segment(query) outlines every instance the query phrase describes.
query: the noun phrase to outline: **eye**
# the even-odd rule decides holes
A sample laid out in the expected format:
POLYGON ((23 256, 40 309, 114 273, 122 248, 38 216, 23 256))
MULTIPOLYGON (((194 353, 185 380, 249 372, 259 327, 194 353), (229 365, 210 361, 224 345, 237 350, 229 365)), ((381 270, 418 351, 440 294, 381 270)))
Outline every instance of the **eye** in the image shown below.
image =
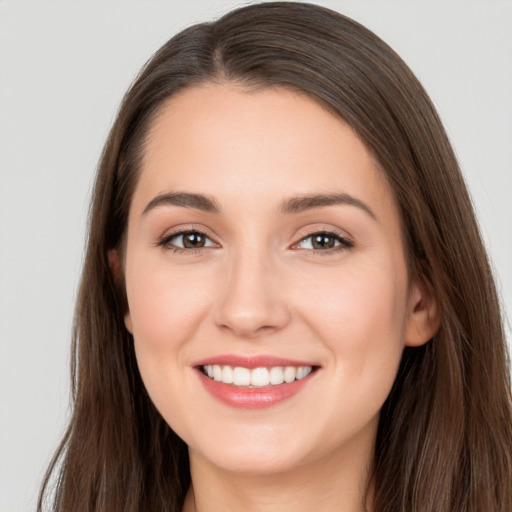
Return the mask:
POLYGON ((217 246, 205 233, 195 230, 188 230, 177 232, 165 236, 159 241, 158 245, 170 248, 178 252, 217 246))
POLYGON ((323 231, 319 231, 310 234, 302 238, 293 248, 313 250, 323 252, 328 252, 351 248, 353 247, 353 242, 342 236, 333 232, 323 231))

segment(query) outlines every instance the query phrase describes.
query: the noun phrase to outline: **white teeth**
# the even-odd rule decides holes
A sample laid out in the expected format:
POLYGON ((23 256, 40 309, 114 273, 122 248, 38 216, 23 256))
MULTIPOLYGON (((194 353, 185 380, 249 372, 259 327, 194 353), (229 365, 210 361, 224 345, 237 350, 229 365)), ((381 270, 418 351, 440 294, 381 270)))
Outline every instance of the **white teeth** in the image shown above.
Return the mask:
POLYGON ((283 383, 284 381, 284 377, 283 368, 281 367, 273 367, 270 369, 269 376, 270 384, 274 385, 278 385, 283 383))
POLYGON ((270 382, 269 371, 265 368, 256 368, 251 371, 251 385, 255 387, 259 387, 268 386, 270 382))
POLYGON ((295 367, 293 366, 265 368, 265 367, 256 368, 251 370, 243 367, 233 367, 226 365, 204 365, 203 370, 206 375, 216 381, 243 387, 263 387, 271 385, 279 385, 284 383, 288 383, 305 378, 312 372, 312 366, 307 366, 295 367))
POLYGON ((230 384, 234 382, 233 368, 229 366, 224 366, 222 370, 222 382, 228 384, 230 384))
POLYGON ((296 368, 291 366, 287 366, 284 370, 284 380, 286 383, 290 383, 294 381, 296 377, 296 368))
POLYGON ((241 367, 235 367, 233 373, 233 384, 237 386, 249 386, 251 383, 251 372, 249 369, 241 367))
POLYGON ((303 379, 304 378, 311 373, 312 369, 311 367, 299 367, 297 370, 297 377, 296 375, 297 380, 303 379))
POLYGON ((218 365, 214 365, 213 368, 213 379, 217 381, 222 381, 222 368, 218 365))

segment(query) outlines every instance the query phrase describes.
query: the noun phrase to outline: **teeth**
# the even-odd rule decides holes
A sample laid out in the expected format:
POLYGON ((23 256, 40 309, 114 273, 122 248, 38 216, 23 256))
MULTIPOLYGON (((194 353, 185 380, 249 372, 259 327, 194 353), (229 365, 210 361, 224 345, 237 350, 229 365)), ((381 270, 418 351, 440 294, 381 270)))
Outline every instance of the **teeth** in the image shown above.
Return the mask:
POLYGON ((214 365, 213 368, 213 379, 217 381, 222 381, 222 369, 220 366, 216 365, 214 365))
POLYGON ((227 383, 225 384, 230 384, 234 382, 234 375, 233 368, 229 366, 224 366, 222 370, 222 382, 227 383))
POLYGON ((296 377, 297 371, 295 367, 287 366, 284 370, 284 380, 286 383, 290 383, 294 381, 296 377))
POLYGON ((312 370, 311 367, 299 367, 297 370, 297 374, 296 378, 299 380, 305 378, 311 371, 312 370))
POLYGON ((235 367, 233 371, 233 384, 236 386, 249 386, 251 383, 251 372, 249 369, 241 367, 235 367))
POLYGON ((283 369, 280 367, 272 367, 270 370, 269 374, 269 378, 270 384, 274 385, 278 385, 283 383, 284 381, 284 376, 283 369))
POLYGON ((255 387, 259 387, 268 386, 270 382, 269 371, 265 368, 256 368, 251 371, 251 385, 255 387))
POLYGON ((290 383, 304 378, 310 374, 312 370, 312 366, 303 366, 299 367, 289 366, 284 367, 256 368, 251 370, 247 368, 216 365, 205 365, 202 370, 207 376, 216 381, 243 387, 263 387, 271 385, 279 385, 285 383, 290 383))

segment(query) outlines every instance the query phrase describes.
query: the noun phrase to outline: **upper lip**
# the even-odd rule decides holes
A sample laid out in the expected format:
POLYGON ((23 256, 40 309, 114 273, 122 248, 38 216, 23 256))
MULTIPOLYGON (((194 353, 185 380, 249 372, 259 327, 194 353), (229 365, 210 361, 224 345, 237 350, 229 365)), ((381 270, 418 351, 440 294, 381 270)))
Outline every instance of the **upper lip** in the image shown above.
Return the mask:
POLYGON ((195 367, 210 365, 225 365, 235 367, 242 367, 250 369, 266 367, 293 366, 297 367, 302 366, 316 366, 310 361, 303 361, 264 354, 258 355, 245 355, 225 354, 209 357, 195 362, 191 365, 195 367))

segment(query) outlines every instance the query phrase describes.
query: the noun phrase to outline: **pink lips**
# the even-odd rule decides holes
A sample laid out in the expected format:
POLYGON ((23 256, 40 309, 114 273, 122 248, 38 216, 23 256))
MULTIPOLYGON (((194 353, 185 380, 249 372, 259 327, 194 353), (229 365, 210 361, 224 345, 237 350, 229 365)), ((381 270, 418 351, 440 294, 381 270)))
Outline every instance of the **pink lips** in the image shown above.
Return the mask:
POLYGON ((221 355, 198 361, 193 364, 197 371, 198 376, 206 390, 218 400, 232 407, 247 409, 258 409, 270 407, 294 396, 307 386, 315 372, 302 379, 287 383, 256 388, 240 387, 231 384, 227 384, 212 379, 203 373, 202 367, 208 365, 227 365, 233 367, 242 367, 250 369, 265 367, 306 366, 315 366, 310 362, 293 360, 267 355, 248 356, 228 355, 221 355))

